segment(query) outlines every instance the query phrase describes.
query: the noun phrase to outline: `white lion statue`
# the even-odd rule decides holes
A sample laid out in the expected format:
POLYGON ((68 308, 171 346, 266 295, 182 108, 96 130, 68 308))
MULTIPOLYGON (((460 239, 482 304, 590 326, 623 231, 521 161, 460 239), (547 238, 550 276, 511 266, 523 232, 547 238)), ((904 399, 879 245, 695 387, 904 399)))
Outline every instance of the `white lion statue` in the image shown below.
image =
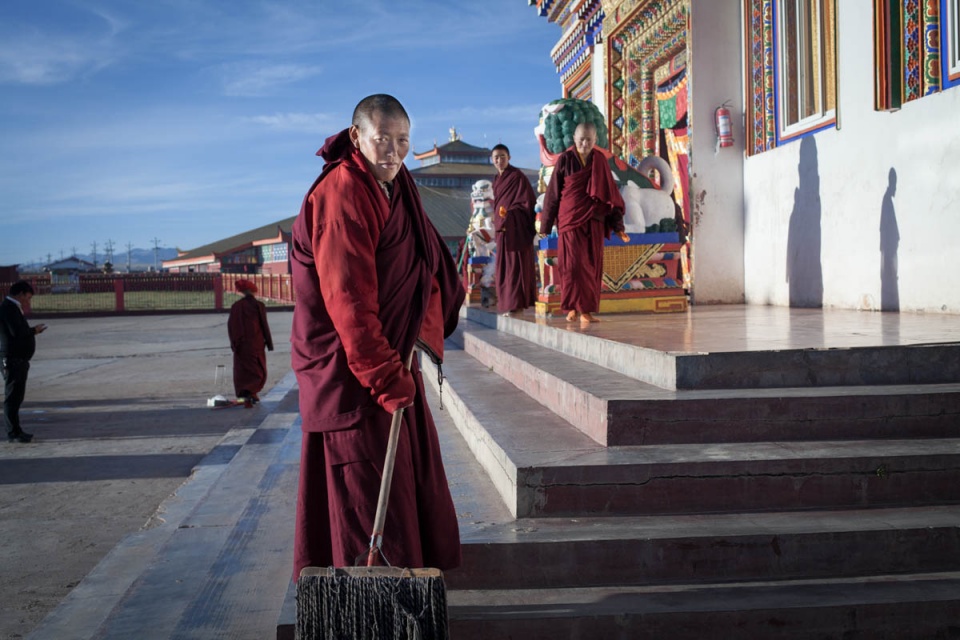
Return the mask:
POLYGON ((648 227, 659 224, 663 218, 675 219, 675 206, 671 197, 674 187, 674 178, 669 164, 663 159, 657 156, 649 156, 640 161, 637 171, 647 177, 652 169, 659 173, 660 189, 641 188, 632 181, 628 181, 620 190, 625 203, 624 222, 625 230, 629 233, 644 233, 648 227))
POLYGON ((491 216, 493 207, 493 196, 492 181, 484 179, 473 184, 471 193, 472 213, 467 230, 467 235, 471 247, 470 256, 475 257, 488 257, 492 255, 496 247, 494 223, 491 216))

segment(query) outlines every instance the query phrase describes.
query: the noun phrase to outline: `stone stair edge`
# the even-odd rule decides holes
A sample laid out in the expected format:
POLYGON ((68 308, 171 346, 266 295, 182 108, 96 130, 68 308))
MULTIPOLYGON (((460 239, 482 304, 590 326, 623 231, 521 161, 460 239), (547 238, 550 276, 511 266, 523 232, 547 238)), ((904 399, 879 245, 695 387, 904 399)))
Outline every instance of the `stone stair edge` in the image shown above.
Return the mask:
POLYGON ((910 395, 960 393, 960 383, 949 382, 925 384, 837 385, 785 387, 761 387, 693 389, 674 389, 664 388, 632 377, 591 361, 586 361, 563 352, 550 349, 517 335, 506 333, 469 321, 457 329, 461 337, 453 343, 475 358, 476 349, 471 349, 469 343, 473 340, 482 342, 489 347, 570 383, 575 382, 574 376, 562 374, 571 370, 580 370, 577 378, 588 378, 583 372, 599 374, 613 381, 609 386, 618 386, 621 390, 617 393, 598 396, 605 400, 628 401, 675 401, 758 399, 847 397, 852 392, 865 396, 888 396, 892 394, 910 395), (553 367, 550 371, 526 358, 522 352, 524 348, 540 348, 549 351, 549 355, 540 358, 557 360, 563 366, 553 367))
POLYGON ((742 536, 755 537, 849 532, 926 530, 960 528, 960 505, 933 505, 918 507, 882 507, 862 509, 838 509, 660 515, 641 515, 562 517, 527 517, 504 523, 492 523, 463 537, 464 544, 492 545, 505 544, 580 542, 594 543, 604 540, 645 540, 742 536))
POLYGON ((956 364, 960 343, 929 343, 894 346, 854 346, 842 348, 816 348, 775 349, 752 352, 666 352, 642 346, 616 342, 610 339, 551 325, 550 321, 530 322, 524 319, 500 316, 487 310, 466 306, 461 308, 462 328, 479 326, 526 340, 532 343, 614 371, 667 390, 685 389, 780 388, 834 386, 926 385, 960 383, 960 365, 956 364), (848 360, 853 355, 864 362, 865 369, 838 377, 834 371, 839 359, 848 360), (756 378, 755 384, 744 384, 739 377, 732 378, 720 374, 733 369, 750 370, 752 375, 742 379, 756 378), (808 367, 824 367, 827 380, 822 382, 808 367), (907 371, 911 379, 894 380, 892 371, 907 371), (929 348, 937 348, 937 363, 930 364, 929 348), (784 359, 792 364, 784 368, 784 359), (879 363, 893 363, 887 367, 879 363))
MULTIPOLYGON (((803 591, 808 599, 819 598, 824 590, 831 590, 835 596, 850 602, 863 598, 863 591, 851 587, 877 586, 881 588, 905 584, 904 593, 909 601, 927 601, 933 590, 935 600, 960 601, 960 572, 956 571, 896 574, 883 574, 838 578, 813 578, 702 583, 575 587, 548 589, 448 589, 451 617, 461 617, 470 600, 484 600, 484 608, 536 601, 549 602, 588 603, 591 599, 612 594, 628 594, 640 598, 653 594, 661 596, 672 594, 694 597, 695 601, 709 603, 711 599, 703 599, 704 593, 713 592, 718 596, 726 594, 728 600, 736 600, 737 591, 752 591, 759 595, 768 590, 803 591), (927 593, 922 593, 924 587, 932 587, 927 593)), ((716 605, 707 604, 706 609, 713 609, 716 605)), ((778 601, 784 598, 783 594, 775 596, 778 601)), ((889 602, 886 597, 880 602, 889 602)))
MULTIPOLYGON (((469 357, 465 359, 449 351, 444 367, 447 372, 455 372, 454 378, 444 377, 444 391, 451 403, 461 405, 486 432, 484 440, 491 443, 513 464, 511 472, 546 465, 557 466, 646 464, 685 461, 718 461, 720 452, 724 454, 722 461, 755 461, 759 459, 803 459, 803 450, 817 450, 835 457, 857 457, 865 450, 872 456, 895 455, 898 449, 913 453, 935 452, 945 455, 960 454, 960 431, 957 438, 894 439, 782 440, 755 442, 682 443, 672 444, 603 446, 584 436, 570 424, 534 400, 525 401, 528 395, 469 357), (536 432, 530 432, 532 426, 523 423, 531 409, 540 409, 543 422, 535 425, 536 432), (491 385, 499 402, 489 403, 489 396, 477 398, 470 391, 482 396, 481 385, 491 385), (539 446, 539 451, 528 450, 525 454, 510 451, 510 444, 518 441, 530 447, 539 446), (476 414, 482 408, 494 424, 484 424, 476 414), (660 452, 659 458, 651 452, 660 452)), ((425 362, 424 369, 435 371, 433 363, 425 362)), ((435 385, 436 375, 427 375, 428 381, 435 385)))

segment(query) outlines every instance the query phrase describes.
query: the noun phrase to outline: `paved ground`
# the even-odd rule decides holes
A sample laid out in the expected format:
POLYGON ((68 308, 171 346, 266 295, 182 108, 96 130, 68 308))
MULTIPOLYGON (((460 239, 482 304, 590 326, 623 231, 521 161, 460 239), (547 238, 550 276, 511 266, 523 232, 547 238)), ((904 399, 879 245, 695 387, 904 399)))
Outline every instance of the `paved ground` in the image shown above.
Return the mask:
MULTIPOLYGON (((43 320, 50 328, 38 338, 38 351, 32 363, 26 401, 20 413, 24 429, 36 435, 31 445, 0 443, 0 576, 0 639, 21 638, 31 631, 125 535, 150 526, 156 507, 185 481, 193 468, 231 428, 258 425, 258 409, 209 409, 205 401, 219 390, 215 383, 216 365, 225 365, 227 380, 223 392, 232 397, 231 361, 224 314, 204 314, 43 320)), ((269 318, 277 350, 268 354, 268 389, 289 372, 289 337, 292 312, 272 311, 269 318)))

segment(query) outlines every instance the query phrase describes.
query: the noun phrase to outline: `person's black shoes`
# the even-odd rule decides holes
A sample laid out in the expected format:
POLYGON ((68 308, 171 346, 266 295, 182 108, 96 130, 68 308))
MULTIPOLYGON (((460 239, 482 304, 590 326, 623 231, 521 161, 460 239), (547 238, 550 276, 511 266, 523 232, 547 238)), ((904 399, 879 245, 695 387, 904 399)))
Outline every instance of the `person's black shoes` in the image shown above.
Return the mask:
POLYGON ((27 432, 20 431, 18 434, 8 435, 8 441, 10 442, 27 443, 31 442, 33 438, 33 434, 25 433, 27 432))

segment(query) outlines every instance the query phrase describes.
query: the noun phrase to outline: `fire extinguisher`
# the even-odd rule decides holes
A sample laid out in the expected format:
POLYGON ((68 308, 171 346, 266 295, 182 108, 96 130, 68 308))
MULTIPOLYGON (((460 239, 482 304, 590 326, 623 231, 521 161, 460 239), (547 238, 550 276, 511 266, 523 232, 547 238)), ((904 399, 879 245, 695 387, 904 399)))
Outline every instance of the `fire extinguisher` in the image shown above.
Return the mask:
POLYGON ((715 110, 715 123, 717 134, 717 149, 732 146, 734 142, 732 131, 732 126, 731 113, 728 107, 729 102, 725 102, 715 110))

